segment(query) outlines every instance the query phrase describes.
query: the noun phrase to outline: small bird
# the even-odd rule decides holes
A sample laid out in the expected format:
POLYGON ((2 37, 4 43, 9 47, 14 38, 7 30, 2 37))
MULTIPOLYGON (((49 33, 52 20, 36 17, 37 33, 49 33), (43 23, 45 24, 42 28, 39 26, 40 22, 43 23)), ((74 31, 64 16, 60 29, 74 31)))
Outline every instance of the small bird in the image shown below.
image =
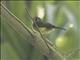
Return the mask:
POLYGON ((35 31, 39 31, 37 30, 39 29, 42 34, 45 34, 50 33, 50 32, 55 30, 56 29, 66 30, 64 28, 60 27, 56 27, 56 26, 51 24, 47 22, 43 22, 39 17, 34 17, 33 20, 33 28, 35 31), (37 28, 37 27, 38 27, 38 28, 37 28))
POLYGON ((33 31, 35 31, 39 32, 39 30, 42 34, 46 34, 51 32, 56 29, 66 30, 64 28, 60 27, 58 27, 47 22, 44 22, 40 19, 42 18, 36 17, 32 17, 31 15, 26 8, 25 9, 27 13, 31 19, 33 23, 33 31))

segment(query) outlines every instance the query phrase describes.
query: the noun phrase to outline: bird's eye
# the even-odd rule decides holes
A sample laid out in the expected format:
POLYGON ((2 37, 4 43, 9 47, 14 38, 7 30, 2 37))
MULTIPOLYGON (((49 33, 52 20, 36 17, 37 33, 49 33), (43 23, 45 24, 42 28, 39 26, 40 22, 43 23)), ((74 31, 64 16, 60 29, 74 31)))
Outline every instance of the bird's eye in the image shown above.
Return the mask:
POLYGON ((39 21, 42 20, 38 17, 34 17, 33 20, 35 21, 39 21))

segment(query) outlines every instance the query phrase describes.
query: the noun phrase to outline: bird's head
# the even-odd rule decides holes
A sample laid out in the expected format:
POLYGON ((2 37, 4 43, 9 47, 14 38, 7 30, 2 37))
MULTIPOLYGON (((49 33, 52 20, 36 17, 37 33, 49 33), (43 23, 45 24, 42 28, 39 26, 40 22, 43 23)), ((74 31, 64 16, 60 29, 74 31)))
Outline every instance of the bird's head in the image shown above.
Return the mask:
POLYGON ((38 17, 34 17, 33 20, 33 22, 37 22, 42 20, 38 17))

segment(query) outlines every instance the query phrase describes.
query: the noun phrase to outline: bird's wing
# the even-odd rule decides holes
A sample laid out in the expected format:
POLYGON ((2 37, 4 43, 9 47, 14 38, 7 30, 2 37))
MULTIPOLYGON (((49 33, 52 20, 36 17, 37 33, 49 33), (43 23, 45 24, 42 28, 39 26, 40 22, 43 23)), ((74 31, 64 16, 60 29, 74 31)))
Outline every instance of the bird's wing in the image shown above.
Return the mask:
POLYGON ((49 29, 54 28, 55 28, 55 26, 49 23, 46 22, 44 23, 46 28, 51 28, 49 29))

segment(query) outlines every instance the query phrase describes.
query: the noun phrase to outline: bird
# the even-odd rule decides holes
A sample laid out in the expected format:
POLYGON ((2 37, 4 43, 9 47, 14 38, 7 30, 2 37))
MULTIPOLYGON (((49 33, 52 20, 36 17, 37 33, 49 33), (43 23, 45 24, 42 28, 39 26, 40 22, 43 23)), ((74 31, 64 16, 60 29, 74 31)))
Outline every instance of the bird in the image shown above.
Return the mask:
POLYGON ((64 28, 60 27, 58 27, 48 22, 44 22, 40 19, 42 18, 36 17, 34 17, 33 20, 33 29, 38 32, 38 30, 43 34, 47 34, 57 29, 64 30, 66 30, 64 28))
POLYGON ((25 9, 26 11, 30 18, 31 18, 32 22, 32 28, 33 32, 39 32, 40 33, 41 32, 43 34, 47 34, 57 29, 64 30, 65 30, 65 28, 59 27, 56 26, 48 22, 43 22, 42 19, 37 16, 33 17, 31 15, 25 7, 25 9))
MULTIPOLYGON (((34 32, 38 32, 41 36, 42 38, 49 50, 51 50, 47 43, 48 43, 46 39, 44 38, 47 37, 47 34, 56 29, 66 30, 64 28, 60 27, 58 27, 52 24, 47 22, 43 22, 41 18, 37 17, 38 16, 32 17, 31 15, 25 7, 25 9, 26 11, 29 16, 30 19, 31 17, 32 25, 32 31, 34 32)), ((51 45, 52 45, 52 44, 51 43, 51 45)))

